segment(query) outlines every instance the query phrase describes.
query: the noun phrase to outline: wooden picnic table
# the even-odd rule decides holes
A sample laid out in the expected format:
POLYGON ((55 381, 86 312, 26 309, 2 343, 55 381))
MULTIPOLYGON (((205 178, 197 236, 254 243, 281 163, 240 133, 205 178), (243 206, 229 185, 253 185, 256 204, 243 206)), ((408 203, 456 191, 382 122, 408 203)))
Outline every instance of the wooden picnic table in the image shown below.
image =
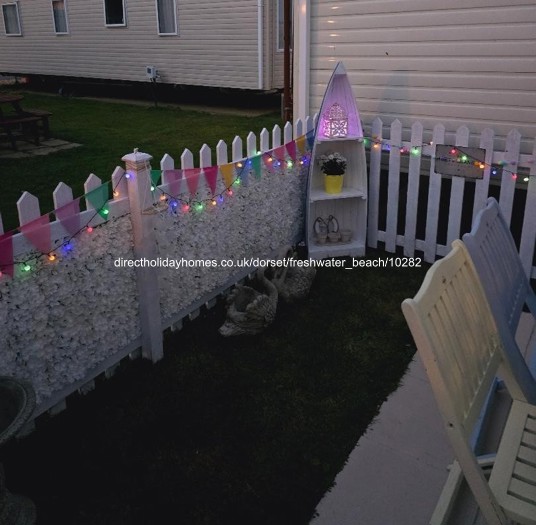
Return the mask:
POLYGON ((11 144, 12 149, 17 150, 17 146, 16 141, 19 136, 25 138, 30 135, 36 145, 39 145, 40 131, 42 132, 44 138, 48 139, 50 135, 49 128, 49 119, 51 113, 43 110, 29 109, 23 109, 20 102, 25 98, 18 94, 0 94, 0 127, 6 134, 11 144), (8 107, 8 111, 4 112, 2 108, 8 107))

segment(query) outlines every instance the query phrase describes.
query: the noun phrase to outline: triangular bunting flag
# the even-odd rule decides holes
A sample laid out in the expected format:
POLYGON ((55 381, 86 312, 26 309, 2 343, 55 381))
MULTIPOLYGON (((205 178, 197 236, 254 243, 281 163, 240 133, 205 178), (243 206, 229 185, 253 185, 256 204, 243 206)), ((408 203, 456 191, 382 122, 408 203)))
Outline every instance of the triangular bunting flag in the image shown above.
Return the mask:
POLYGON ((152 169, 150 172, 150 176, 152 184, 152 185, 156 187, 159 183, 161 177, 162 171, 160 170, 156 170, 152 169))
POLYGON ((292 161, 296 161, 296 143, 295 141, 291 141, 286 144, 286 149, 288 153, 288 154, 292 160, 292 161))
POLYGON ((314 131, 311 131, 306 134, 307 140, 307 145, 309 150, 312 150, 314 143, 315 138, 315 134, 314 131))
POLYGON ((54 212, 57 218, 70 236, 76 235, 81 229, 80 202, 80 197, 58 208, 54 212))
POLYGON ((174 197, 178 196, 180 192, 181 180, 184 172, 180 169, 173 169, 171 170, 165 170, 164 175, 165 182, 169 185, 168 190, 169 188, 168 194, 169 193, 174 197))
POLYGON ((185 176, 189 191, 192 198, 194 197, 197 191, 199 180, 200 172, 200 168, 192 168, 183 170, 184 176, 185 176))
POLYGON ((296 145, 302 155, 304 155, 306 152, 306 147, 305 145, 306 141, 306 137, 304 134, 296 139, 296 145))
POLYGON ((286 149, 284 145, 278 147, 274 149, 274 155, 277 160, 281 163, 283 163, 286 159, 286 149))
POLYGON ((46 214, 23 225, 19 226, 19 230, 23 235, 37 250, 43 254, 48 254, 51 248, 50 228, 49 215, 46 214))
POLYGON ((231 187, 233 183, 234 179, 235 169, 235 164, 231 163, 227 164, 225 164, 220 166, 220 171, 221 171, 224 182, 225 188, 227 189, 231 187))
POLYGON ((255 155, 255 156, 251 158, 252 168, 255 177, 259 179, 262 175, 261 155, 255 155))
POLYGON ((13 277, 14 271, 13 246, 13 232, 10 231, 0 235, 0 272, 7 274, 13 277))
POLYGON ((216 193, 218 166, 213 166, 209 167, 203 168, 204 173, 207 184, 211 190, 212 196, 216 193))
POLYGON ((108 213, 108 209, 107 205, 108 199, 108 183, 105 183, 85 194, 85 197, 102 218, 107 219, 108 213))
POLYGON ((285 145, 287 149, 287 152, 290 158, 294 161, 296 160, 296 143, 294 140, 290 140, 292 141, 286 143, 285 145))

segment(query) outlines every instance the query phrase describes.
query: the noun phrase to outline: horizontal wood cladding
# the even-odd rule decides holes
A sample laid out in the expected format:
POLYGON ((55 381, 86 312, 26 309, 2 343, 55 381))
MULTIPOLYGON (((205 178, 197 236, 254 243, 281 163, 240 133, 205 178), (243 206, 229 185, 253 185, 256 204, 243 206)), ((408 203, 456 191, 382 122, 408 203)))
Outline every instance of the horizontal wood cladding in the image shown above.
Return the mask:
POLYGON ((257 47, 258 19, 256 0, 213 1, 203 0, 177 0, 178 35, 158 35, 155 1, 138 2, 126 0, 126 27, 105 27, 102 0, 67 0, 69 34, 57 36, 54 32, 51 4, 47 1, 19 0, 24 36, 18 38, 6 37, 0 30, 0 71, 9 72, 145 81, 145 65, 153 65, 158 69, 162 82, 181 84, 258 89, 258 51, 257 47))
POLYGON ((527 142, 536 135, 536 2, 532 0, 402 0, 311 0, 310 66, 310 112, 318 111, 325 88, 336 63, 342 59, 348 73, 364 123, 379 115, 386 124, 398 117, 407 130, 416 119, 431 127, 438 122, 454 125, 467 124, 475 133, 486 127, 492 127, 499 137, 504 137, 510 129, 517 128, 527 142))

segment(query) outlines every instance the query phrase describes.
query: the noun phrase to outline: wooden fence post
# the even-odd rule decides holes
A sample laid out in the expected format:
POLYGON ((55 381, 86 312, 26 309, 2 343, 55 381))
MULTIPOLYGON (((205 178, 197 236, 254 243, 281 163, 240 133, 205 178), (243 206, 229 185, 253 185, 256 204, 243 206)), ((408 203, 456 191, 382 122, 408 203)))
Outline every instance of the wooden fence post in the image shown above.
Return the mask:
POLYGON ((125 163, 128 180, 128 189, 134 244, 134 256, 137 261, 144 261, 135 267, 140 309, 142 349, 142 357, 150 359, 155 362, 163 357, 163 347, 162 326, 160 310, 160 298, 158 280, 158 268, 150 266, 147 261, 156 261, 158 253, 154 231, 153 198, 151 192, 150 166, 149 162, 152 157, 135 149, 133 153, 125 155, 122 159, 125 163))

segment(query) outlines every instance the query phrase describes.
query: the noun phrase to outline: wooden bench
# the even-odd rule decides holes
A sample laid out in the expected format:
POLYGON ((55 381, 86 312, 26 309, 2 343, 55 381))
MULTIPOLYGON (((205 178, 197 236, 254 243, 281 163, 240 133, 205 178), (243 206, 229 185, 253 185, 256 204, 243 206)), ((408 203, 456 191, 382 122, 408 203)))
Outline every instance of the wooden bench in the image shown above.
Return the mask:
POLYGON ((509 525, 511 520, 525 524, 536 524, 536 404, 536 384, 533 380, 526 384, 520 381, 518 363, 513 366, 501 340, 501 336, 474 266, 462 241, 454 241, 453 248, 449 254, 430 268, 420 289, 414 299, 406 299, 401 306, 427 373, 453 449, 459 467, 488 525, 509 525), (497 451, 488 482, 472 447, 471 438, 472 432, 487 401, 488 394, 500 367, 506 387, 513 400, 497 451))
POLYGON ((50 134, 49 119, 52 115, 52 113, 48 111, 44 110, 32 109, 25 109, 23 112, 25 116, 32 117, 38 117, 41 125, 41 128, 44 139, 50 139, 50 134))
POLYGON ((484 209, 479 212, 475 219, 471 232, 464 235, 463 240, 474 264, 501 335, 506 351, 510 353, 512 360, 519 359, 521 355, 527 362, 532 375, 536 378, 536 296, 525 272, 513 238, 497 201, 493 198, 489 198, 484 209), (531 328, 532 338, 524 342, 526 346, 519 347, 516 337, 522 318, 524 326, 531 328), (528 312, 523 313, 524 306, 528 307, 528 312))
POLYGON ((0 128, 4 130, 10 142, 13 149, 17 151, 16 138, 15 132, 20 131, 24 137, 31 135, 35 144, 39 146, 39 129, 38 124, 41 120, 41 117, 37 116, 29 116, 25 115, 21 116, 11 115, 9 117, 0 119, 0 128))

